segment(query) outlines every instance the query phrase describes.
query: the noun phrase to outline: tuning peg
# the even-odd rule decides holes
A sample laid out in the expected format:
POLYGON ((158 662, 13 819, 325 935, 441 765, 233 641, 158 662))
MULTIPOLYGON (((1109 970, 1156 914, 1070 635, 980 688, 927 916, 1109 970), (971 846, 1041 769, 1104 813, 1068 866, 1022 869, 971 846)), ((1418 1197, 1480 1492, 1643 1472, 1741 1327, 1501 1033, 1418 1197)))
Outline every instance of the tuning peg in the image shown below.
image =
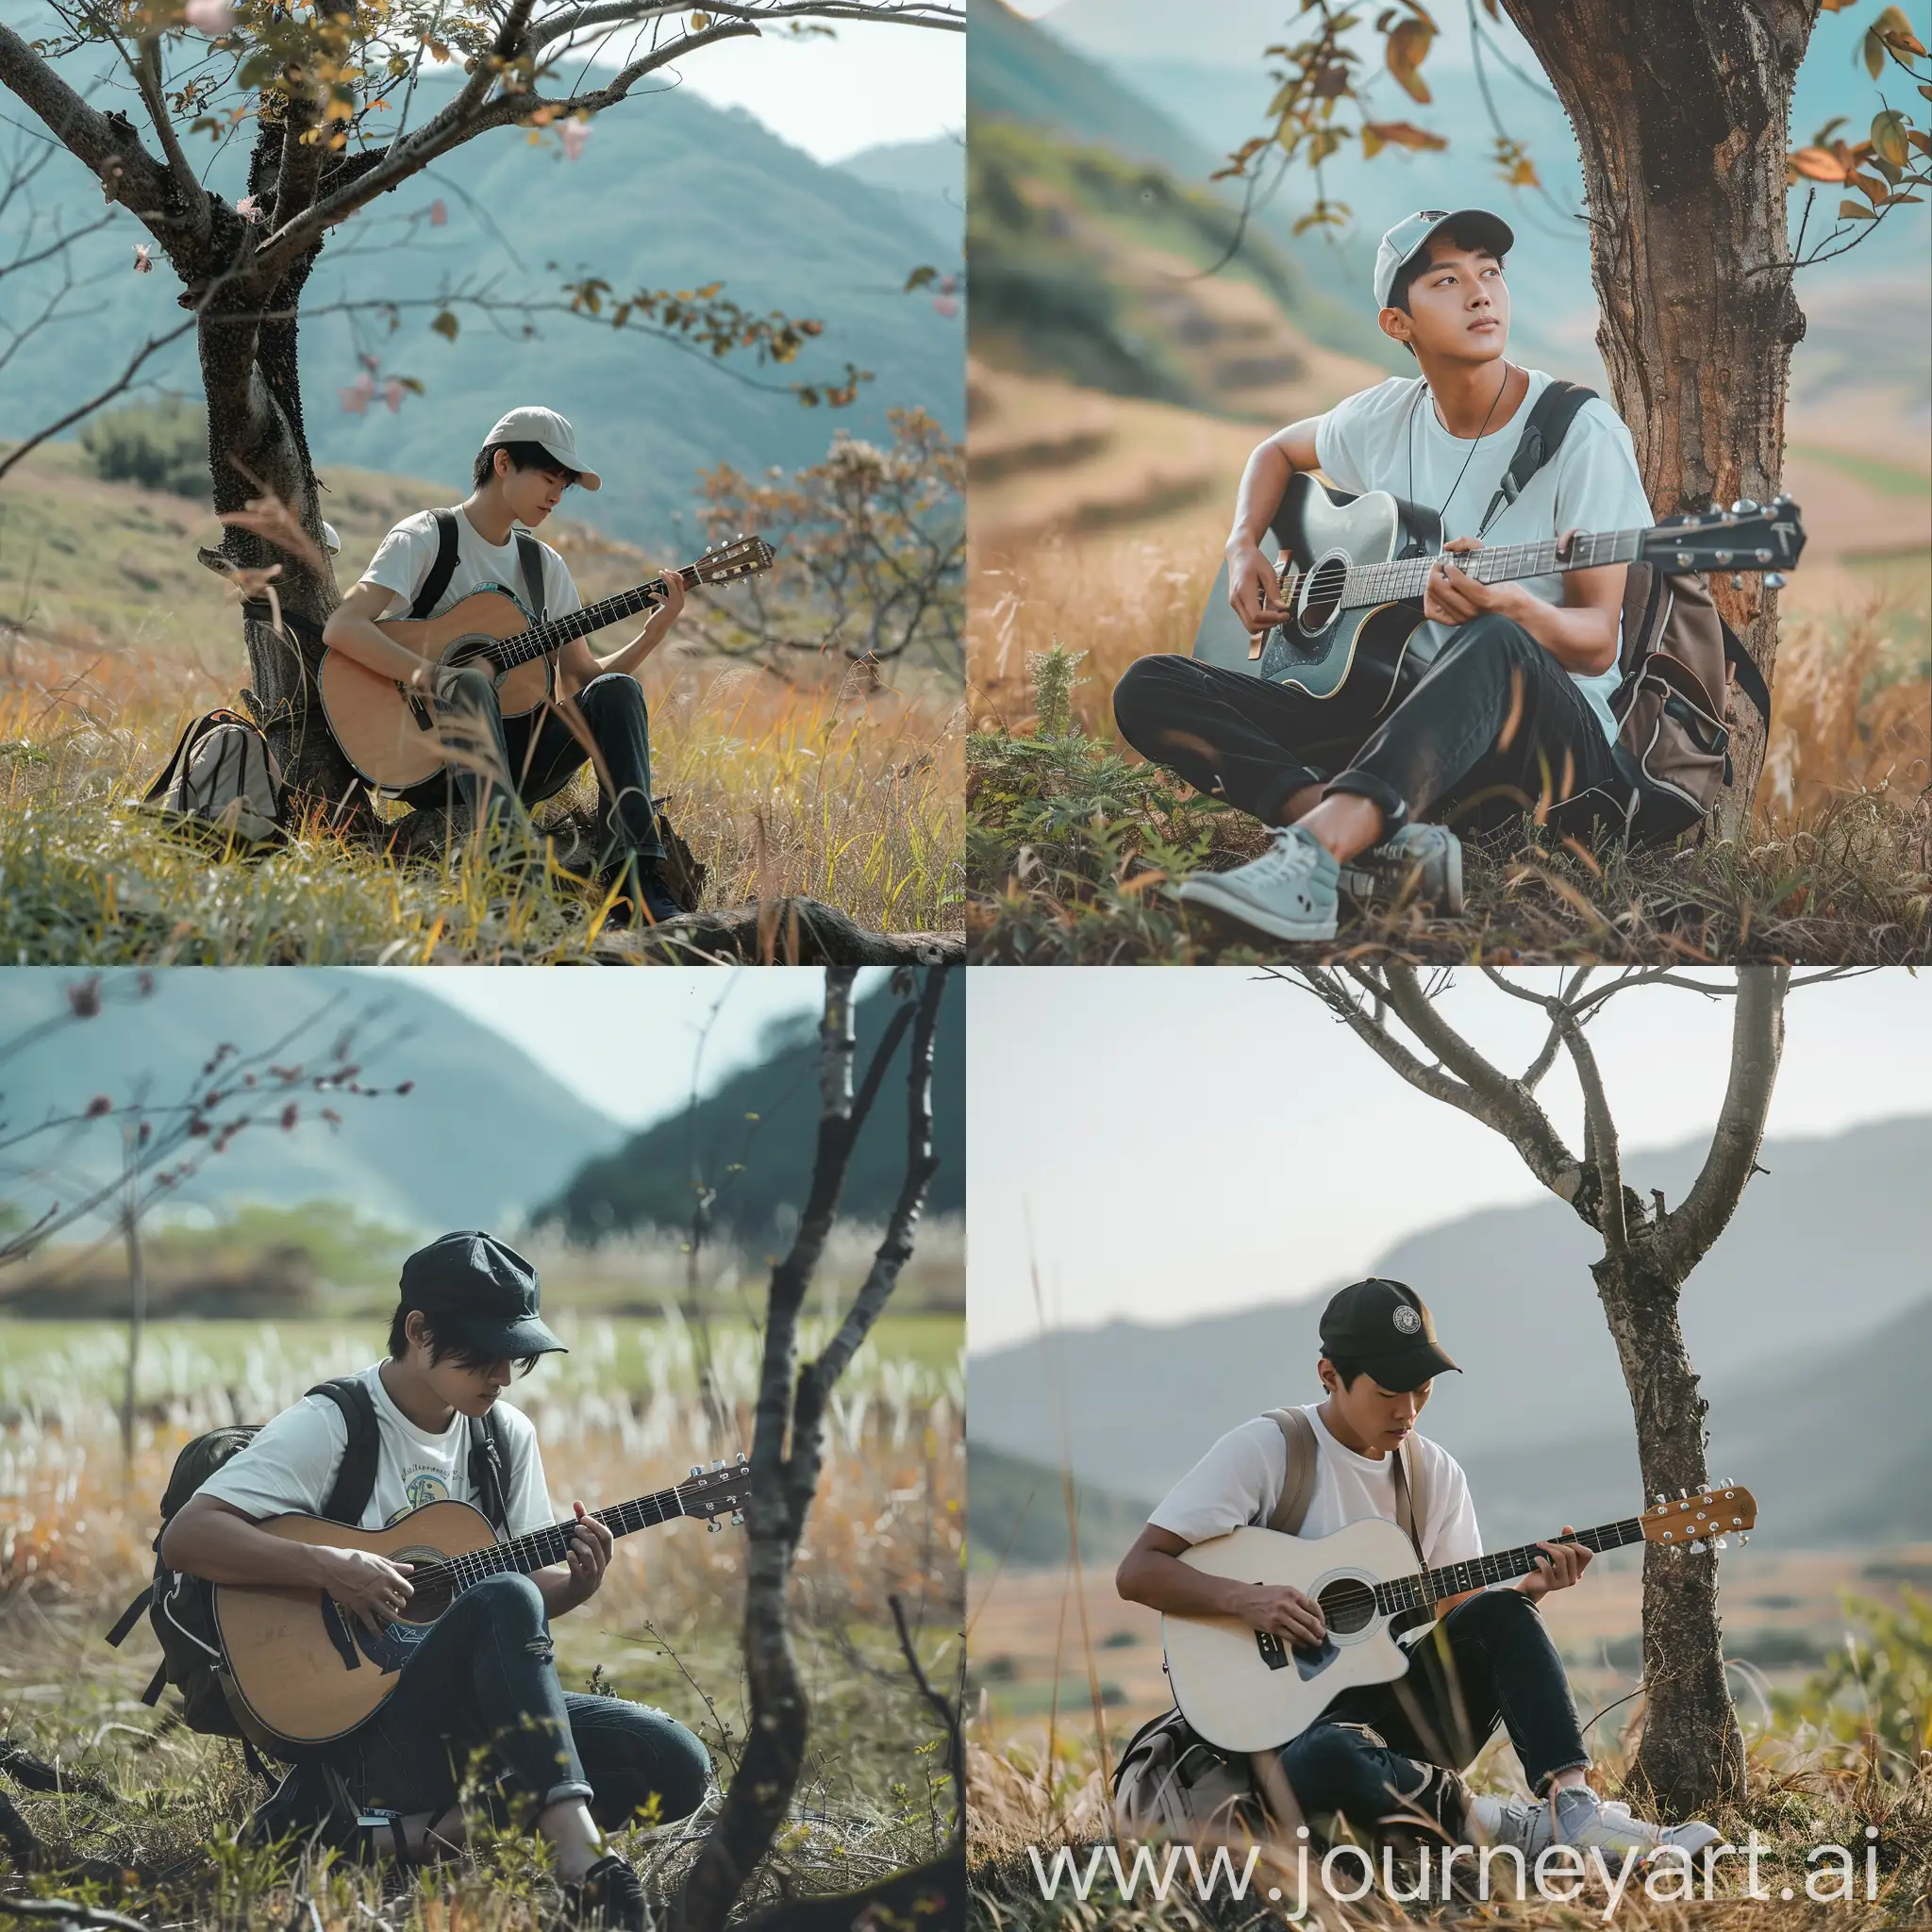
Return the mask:
POLYGON ((1729 567, 1733 560, 1733 552, 1727 549, 1719 549, 1712 552, 1714 563, 1720 568, 1729 567))
POLYGON ((1788 492, 1781 491, 1773 500, 1772 508, 1776 509, 1787 509, 1794 507, 1793 500, 1788 492))
POLYGON ((1755 514, 1761 507, 1753 500, 1748 498, 1739 498, 1730 507, 1731 514, 1738 516, 1755 514))
POLYGON ((1706 1553, 1707 1545, 1701 1539, 1692 1541, 1689 1546, 1691 1553, 1696 1554, 1706 1553))
POLYGON ((720 1458, 713 1463, 712 1468, 715 1471, 722 1471, 725 1469, 726 1465, 724 1459, 720 1458))
MULTIPOLYGON (((1680 1487, 1678 1496, 1680 1500, 1687 1499, 1689 1495, 1688 1488, 1680 1487)), ((693 1474, 698 1473, 694 1471, 693 1474)))
POLYGON ((1657 1492, 1655 1496, 1655 1504, 1660 1510, 1667 1506, 1667 1498, 1663 1492, 1657 1492))
POLYGON ((1784 575, 1779 573, 1767 573, 1762 580, 1765 589, 1775 591, 1784 588, 1788 580, 1784 575))
POLYGON ((701 1465, 691 1465, 689 1473, 691 1477, 699 1477, 703 1473, 701 1465))
POLYGON ((741 1511, 734 1511, 730 1519, 732 1524, 741 1526, 745 1520, 741 1511))
POLYGON ((1749 1540, 1749 1533, 1741 1534, 1739 1540, 1740 1546, 1748 1545, 1749 1540))
POLYGON ((1743 587, 1743 579, 1740 574, 1733 573, 1729 579, 1729 587, 1735 591, 1741 591, 1743 587))
POLYGON ((1721 1550, 1728 1548, 1728 1538, 1720 1535, 1715 1541, 1714 1548, 1721 1550))
POLYGON ((737 1459, 738 1464, 744 1465, 747 1463, 747 1454, 741 1451, 738 1453, 737 1459))
POLYGON ((708 1532, 716 1533, 720 1531, 723 1525, 718 1518, 712 1517, 708 1522, 708 1532))

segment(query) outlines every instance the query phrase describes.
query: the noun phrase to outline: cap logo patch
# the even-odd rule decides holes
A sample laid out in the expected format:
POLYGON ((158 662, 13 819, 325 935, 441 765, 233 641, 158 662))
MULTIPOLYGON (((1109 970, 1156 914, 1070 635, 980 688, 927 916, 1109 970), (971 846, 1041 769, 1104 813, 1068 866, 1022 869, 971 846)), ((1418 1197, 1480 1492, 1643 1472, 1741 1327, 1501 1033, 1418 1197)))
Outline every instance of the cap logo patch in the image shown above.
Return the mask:
POLYGON ((1420 1331, 1422 1324, 1421 1315, 1411 1307, 1404 1305, 1394 1308, 1391 1319, 1396 1329, 1406 1335, 1412 1335, 1420 1331))

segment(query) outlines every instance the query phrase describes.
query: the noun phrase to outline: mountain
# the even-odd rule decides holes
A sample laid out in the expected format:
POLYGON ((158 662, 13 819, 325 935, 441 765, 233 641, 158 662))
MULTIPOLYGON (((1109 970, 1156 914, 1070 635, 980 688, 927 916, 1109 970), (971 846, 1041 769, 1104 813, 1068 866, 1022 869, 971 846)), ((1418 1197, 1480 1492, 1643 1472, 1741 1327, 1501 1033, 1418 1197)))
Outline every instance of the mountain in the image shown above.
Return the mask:
MULTIPOLYGON (((687 1115, 681 1111, 634 1135, 616 1150, 590 1160, 539 1210, 538 1221, 558 1225, 573 1240, 586 1242, 649 1225, 687 1229, 692 1215, 692 1144, 695 1138, 701 1171, 717 1189, 712 1224, 754 1241, 791 1221, 807 1198, 815 1142, 818 1102, 816 1031, 811 1020, 803 1017, 774 1028, 758 1063, 734 1075, 687 1115)), ((965 1197, 965 974, 949 973, 935 1041, 933 1088, 934 1144, 941 1163, 926 1202, 928 1215, 963 1212, 965 1197)), ((841 1212, 858 1223, 884 1223, 904 1177, 905 1145, 903 1048, 858 1140, 841 1201, 841 1212)), ((861 1078, 896 1004, 884 984, 858 1000, 857 1030, 861 1078)))
MULTIPOLYGON (((1015 1569, 1057 1567, 1069 1559, 1070 1546, 1062 1481, 1058 1468, 1007 1454, 973 1439, 968 1445, 969 1564, 975 1571, 990 1571, 1003 1564, 1015 1569)), ((1081 1480, 1075 1490, 1079 1546, 1083 1564, 1113 1562, 1123 1556, 1147 1520, 1152 1503, 1122 1497, 1081 1480)))
MULTIPOLYGON (((151 1106, 167 1106, 225 1041, 250 1054, 272 1046, 309 1021, 279 1052, 283 1062, 322 1062, 343 1026, 361 1019, 355 1049, 368 1085, 388 1090, 413 1081, 412 1092, 374 1098, 307 1096, 297 1127, 251 1126, 181 1191, 181 1199, 221 1209, 250 1203, 347 1202, 363 1216, 425 1231, 506 1223, 552 1191, 589 1157, 614 1144, 623 1128, 570 1092, 524 1051, 395 974, 361 974, 330 970, 175 968, 153 975, 154 993, 134 998, 135 974, 111 974, 99 1016, 66 1027, 0 1063, 0 1108, 9 1135, 105 1094, 120 1103, 145 1088, 151 1106), (342 1117, 337 1131, 317 1116, 325 1103, 342 1117)), ((61 1008, 66 991, 81 977, 49 969, 0 970, 0 1042, 10 1042, 61 1008)), ((108 1121, 58 1143, 62 1169, 109 1173, 118 1163, 119 1125, 108 1121)), ((73 1186, 10 1179, 42 1155, 33 1141, 12 1150, 8 1198, 33 1218, 50 1197, 73 1198, 73 1186)))
MULTIPOLYGON (((1866 1124, 1829 1137, 1769 1141, 1734 1220, 1686 1286, 1680 1315, 1692 1360, 1711 1386, 1788 1367, 1794 1354, 1826 1355, 1899 1319, 1932 1290, 1932 1203, 1923 1178, 1932 1168, 1932 1116, 1866 1124)), ((1595 1239, 1559 1202, 1484 1209, 1397 1242, 1371 1269, 1414 1285, 1431 1304, 1444 1345, 1465 1372, 1437 1378, 1426 1427, 1460 1457, 1551 1465, 1557 1444, 1629 1434, 1628 1400, 1588 1270, 1595 1239)), ((1057 1387, 1066 1407, 1075 1474, 1120 1491, 1158 1496, 1225 1427, 1283 1402, 1310 1397, 1323 1295, 1160 1327, 1116 1322, 974 1357, 969 1362, 969 1404, 975 1441, 1055 1464, 1059 1457, 1049 1396, 1057 1387)), ((1625 1158, 1628 1183, 1681 1202, 1703 1157, 1700 1144, 1688 1143, 1625 1158)), ((1813 1403, 1784 1425, 1816 1448, 1813 1403)), ((1853 1454, 1868 1460, 1872 1448, 1853 1432, 1853 1454)))
POLYGON ((924 142, 890 143, 868 148, 839 162, 836 166, 875 189, 894 196, 904 210, 931 233, 944 268, 950 269, 959 258, 966 198, 965 144, 962 136, 950 135, 924 142))
MULTIPOLYGON (((486 431, 507 407, 541 398, 571 416, 605 487, 571 497, 572 512, 635 542, 686 536, 698 473, 727 461, 748 474, 819 461, 837 428, 885 441, 889 408, 923 405, 956 435, 963 429, 964 323, 901 291, 911 268, 929 261, 947 273, 959 267, 961 215, 941 225, 936 196, 913 203, 852 168, 823 166, 750 118, 675 88, 635 98, 597 118, 577 161, 567 161, 554 137, 532 147, 514 127, 480 137, 389 197, 325 246, 304 300, 303 367, 307 423, 316 461, 433 478, 458 494, 486 431), (692 289, 713 282, 749 311, 822 319, 825 331, 790 368, 759 368, 742 353, 724 359, 564 314, 563 282, 592 274, 607 278, 618 299, 640 289, 692 289), (365 415, 344 413, 335 392, 357 378, 360 352, 427 386, 392 415, 378 400, 365 415), (538 300, 555 311, 525 317, 457 308, 454 343, 430 331, 438 296, 464 285, 538 300), (848 360, 874 375, 849 409, 805 408, 786 387, 792 379, 841 378, 848 360), (323 313, 350 294, 408 302, 391 332, 378 316, 323 313), (426 222, 440 201, 446 225, 426 222)), ((88 366, 119 367, 146 337, 179 319, 171 274, 129 275, 139 226, 120 210, 102 231, 75 241, 61 261, 8 278, 23 315, 67 263, 80 281, 114 293, 94 303, 84 324, 88 366)), ((34 335, 0 372, 0 425, 29 425, 79 394, 72 327, 34 335)), ((100 215, 99 186, 63 154, 35 182, 47 212, 77 229, 100 215)), ((155 380, 200 393, 192 338, 148 365, 155 380)), ((234 142, 209 163, 208 180, 230 200, 243 192, 245 154, 234 142)), ((458 77, 429 73, 419 87, 411 123, 435 112, 458 77)))

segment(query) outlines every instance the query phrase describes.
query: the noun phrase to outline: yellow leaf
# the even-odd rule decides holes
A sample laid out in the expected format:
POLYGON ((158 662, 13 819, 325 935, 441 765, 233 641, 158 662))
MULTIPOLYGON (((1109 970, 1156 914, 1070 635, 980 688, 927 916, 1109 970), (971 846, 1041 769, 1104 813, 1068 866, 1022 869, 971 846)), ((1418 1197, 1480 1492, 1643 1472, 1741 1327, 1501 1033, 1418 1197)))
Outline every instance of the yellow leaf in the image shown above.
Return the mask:
POLYGON ((1525 157, 1516 161, 1507 178, 1507 185, 1536 188, 1541 185, 1531 161, 1525 157))
POLYGON ((1894 5, 1887 8, 1880 16, 1873 30, 1896 52, 1903 55, 1924 56, 1926 50, 1913 33, 1909 21, 1900 7, 1894 5))
POLYGON ((1907 163, 1910 152, 1905 117, 1899 111, 1888 109, 1875 116, 1872 125, 1872 141, 1877 153, 1895 166, 1902 167, 1907 163))
POLYGON ((1817 147, 1806 147, 1790 156, 1790 164, 1800 175, 1813 180, 1842 182, 1846 177, 1846 165, 1826 150, 1817 147))
POLYGON ((1405 122, 1365 123, 1362 131, 1365 154, 1374 154, 1385 143, 1419 151, 1441 151, 1448 146, 1446 139, 1405 122))
POLYGON ((1402 22, 1391 31, 1388 39, 1387 62, 1390 72, 1411 98, 1422 104, 1428 104, 1433 97, 1417 71, 1426 56, 1433 38, 1430 28, 1418 20, 1409 19, 1402 22))
POLYGON ((1840 205, 1839 214, 1840 219, 1853 219, 1864 221, 1872 221, 1876 219, 1872 210, 1855 202, 1844 200, 1840 205))
POLYGON ((1865 64, 1872 78, 1875 80, 1880 76, 1885 63, 1886 52, 1885 41, 1875 29, 1868 29, 1863 39, 1862 49, 1865 64))
POLYGON ((1889 192, 1885 184, 1872 176, 1854 172, 1848 178, 1848 185, 1857 188, 1874 207, 1881 205, 1887 200, 1889 192))

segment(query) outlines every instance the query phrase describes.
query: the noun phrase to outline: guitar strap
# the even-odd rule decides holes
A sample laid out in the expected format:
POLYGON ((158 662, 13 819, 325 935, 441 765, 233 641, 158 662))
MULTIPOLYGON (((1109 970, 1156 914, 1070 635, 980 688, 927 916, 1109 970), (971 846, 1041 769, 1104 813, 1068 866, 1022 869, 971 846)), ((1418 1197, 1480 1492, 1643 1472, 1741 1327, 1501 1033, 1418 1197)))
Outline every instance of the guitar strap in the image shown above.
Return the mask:
POLYGON ((451 581, 458 560, 458 510, 439 508, 432 512, 438 528, 438 554, 408 614, 411 620, 423 620, 430 615, 451 581))
POLYGON ((1498 514, 1514 503, 1528 481, 1557 453, 1571 424, 1585 404, 1595 397, 1595 391, 1559 379, 1552 379, 1529 414, 1517 447, 1478 527, 1477 538, 1482 539, 1498 514))
POLYGON ((474 1492, 482 1498, 484 1513, 497 1532, 508 1532, 507 1492, 510 1458, 507 1432, 494 1404, 484 1418, 469 1417, 471 1485, 474 1492))
POLYGON ((545 617, 544 578, 541 545, 529 531, 518 529, 515 533, 519 553, 526 605, 536 622, 541 624, 545 617))

